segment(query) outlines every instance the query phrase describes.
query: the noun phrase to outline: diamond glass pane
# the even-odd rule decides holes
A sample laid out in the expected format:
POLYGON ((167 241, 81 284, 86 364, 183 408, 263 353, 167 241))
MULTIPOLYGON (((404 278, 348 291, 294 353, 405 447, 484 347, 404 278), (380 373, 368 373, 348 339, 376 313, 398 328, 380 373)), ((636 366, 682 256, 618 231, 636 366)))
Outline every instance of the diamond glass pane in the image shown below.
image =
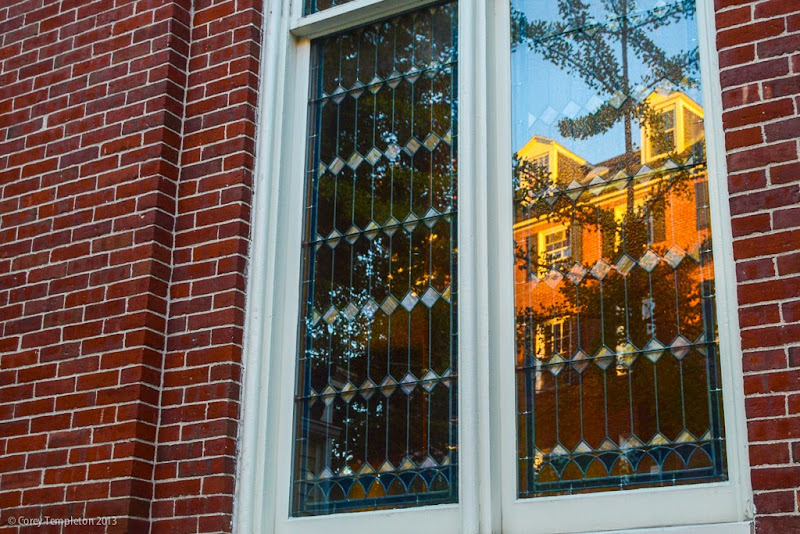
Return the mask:
POLYGON ((518 408, 518 494, 520 498, 717 481, 726 479, 724 428, 722 420, 713 264, 707 202, 694 197, 706 190, 707 176, 695 0, 511 0, 512 116, 515 262, 516 360, 518 408))
POLYGON ((455 144, 440 143, 429 150, 420 140, 456 132, 456 4, 438 5, 313 42, 308 141, 302 283, 302 316, 310 319, 301 322, 295 405, 292 516, 308 516, 456 502, 458 493, 456 264, 456 192, 457 180, 455 144), (430 64, 438 66, 430 76, 427 71, 430 64))

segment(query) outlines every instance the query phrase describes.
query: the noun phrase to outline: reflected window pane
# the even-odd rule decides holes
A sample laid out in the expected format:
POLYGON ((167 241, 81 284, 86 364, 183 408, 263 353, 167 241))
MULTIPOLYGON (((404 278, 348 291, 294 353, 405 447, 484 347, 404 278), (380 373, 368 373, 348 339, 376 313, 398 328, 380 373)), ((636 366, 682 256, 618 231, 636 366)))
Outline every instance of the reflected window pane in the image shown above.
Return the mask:
POLYGON ((313 42, 303 255, 301 320, 295 406, 295 435, 292 512, 295 517, 455 502, 457 497, 456 188, 456 5, 447 3, 313 42))
POLYGON ((711 233, 708 223, 707 174, 695 2, 687 0, 512 0, 512 78, 516 336, 517 361, 519 497, 530 497, 724 480, 726 475, 720 389, 711 233))

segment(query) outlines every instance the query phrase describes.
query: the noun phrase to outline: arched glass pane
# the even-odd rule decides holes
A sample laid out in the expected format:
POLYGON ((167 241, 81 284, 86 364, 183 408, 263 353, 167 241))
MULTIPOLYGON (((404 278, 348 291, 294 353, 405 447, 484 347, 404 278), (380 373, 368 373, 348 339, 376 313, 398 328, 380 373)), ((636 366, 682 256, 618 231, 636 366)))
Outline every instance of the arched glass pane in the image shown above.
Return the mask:
POLYGON ((526 497, 722 480, 726 477, 714 296, 714 274, 707 200, 707 173, 695 1, 687 0, 512 0, 512 84, 514 183, 515 294, 517 357, 519 496, 526 497))
POLYGON ((292 510, 295 517, 456 502, 457 483, 456 158, 456 3, 424 9, 313 42, 303 254, 303 293, 295 409, 295 445, 292 510))

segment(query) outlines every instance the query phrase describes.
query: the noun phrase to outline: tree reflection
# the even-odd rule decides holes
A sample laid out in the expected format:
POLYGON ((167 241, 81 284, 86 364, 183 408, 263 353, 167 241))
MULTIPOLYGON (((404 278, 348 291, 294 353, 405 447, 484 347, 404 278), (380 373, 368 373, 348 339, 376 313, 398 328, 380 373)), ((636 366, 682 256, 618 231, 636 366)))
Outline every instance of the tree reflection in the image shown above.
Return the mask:
POLYGON ((721 425, 718 406, 712 260, 707 222, 705 148, 701 107, 685 94, 699 85, 697 47, 669 55, 658 41, 666 27, 695 19, 694 1, 679 1, 638 12, 634 0, 557 0, 557 21, 531 20, 527 13, 512 7, 513 52, 537 54, 600 95, 603 103, 582 116, 566 116, 557 121, 558 133, 579 148, 602 142, 621 123, 625 152, 594 165, 552 139, 535 135, 515 156, 513 170, 515 221, 517 362, 520 411, 520 490, 522 495, 582 491, 600 487, 632 487, 687 478, 719 477, 721 425), (642 132, 638 147, 634 139, 634 124, 642 132))
POLYGON ((451 502, 455 497, 456 442, 455 259, 456 172, 455 163, 455 6, 441 5, 315 42, 315 89, 312 94, 304 257, 304 303, 296 413, 295 510, 300 515, 410 506, 425 502, 451 502))
POLYGON ((669 25, 694 18, 696 8, 694 0, 682 0, 645 12, 636 12, 636 0, 603 0, 592 2, 581 0, 558 0, 559 21, 529 20, 525 12, 512 8, 512 50, 526 46, 569 74, 581 79, 586 85, 604 95, 606 102, 592 113, 574 119, 566 117, 559 121, 560 134, 567 138, 586 139, 607 131, 620 121, 624 123, 626 154, 633 151, 632 123, 636 119, 646 119, 651 111, 643 100, 650 88, 663 80, 669 80, 686 88, 699 84, 699 57, 697 47, 671 56, 651 38, 652 34, 669 25), (631 80, 631 53, 639 61, 638 71, 644 72, 638 80, 631 80), (592 14, 598 4, 602 7, 602 23, 597 21, 592 14))

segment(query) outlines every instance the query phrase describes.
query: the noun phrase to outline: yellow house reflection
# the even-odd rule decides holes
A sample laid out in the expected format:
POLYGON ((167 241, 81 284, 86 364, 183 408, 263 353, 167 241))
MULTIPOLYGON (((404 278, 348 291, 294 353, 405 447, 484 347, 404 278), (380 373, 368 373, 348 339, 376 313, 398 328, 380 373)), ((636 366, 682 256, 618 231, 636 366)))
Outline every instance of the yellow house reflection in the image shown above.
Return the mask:
POLYGON ((707 355, 713 351, 716 336, 713 315, 713 265, 711 259, 702 107, 681 92, 651 93, 641 105, 640 148, 594 164, 550 138, 535 135, 517 152, 515 220, 518 394, 521 414, 518 427, 522 452, 520 468, 521 487, 527 487, 527 477, 534 476, 539 483, 655 473, 660 470, 703 469, 710 461, 707 455, 692 456, 695 466, 675 459, 668 467, 655 461, 627 462, 624 451, 682 443, 700 444, 711 439, 707 355), (594 463, 592 469, 555 468, 556 462, 588 454, 603 454, 613 450, 624 457, 610 469, 594 463))

